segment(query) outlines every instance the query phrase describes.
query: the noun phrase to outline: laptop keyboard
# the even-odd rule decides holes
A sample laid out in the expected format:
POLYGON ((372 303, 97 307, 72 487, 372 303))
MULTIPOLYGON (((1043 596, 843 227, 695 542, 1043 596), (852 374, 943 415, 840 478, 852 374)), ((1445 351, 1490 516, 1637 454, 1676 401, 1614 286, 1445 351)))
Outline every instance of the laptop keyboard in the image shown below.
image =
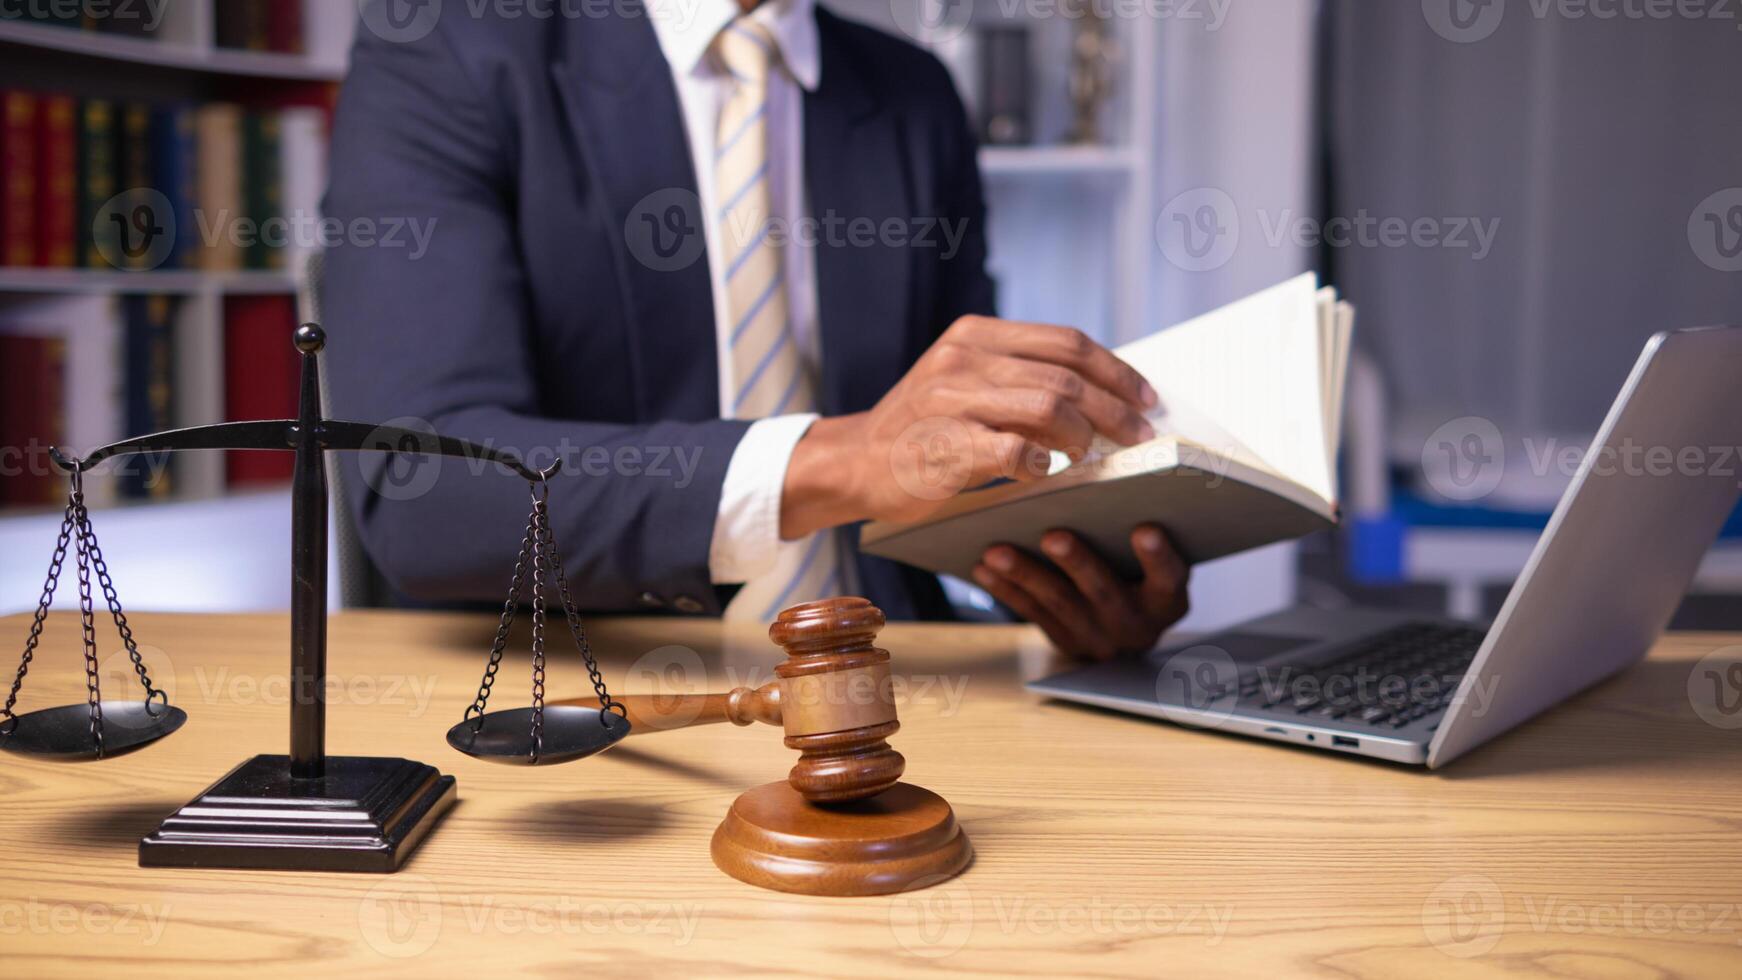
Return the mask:
POLYGON ((1434 720, 1449 706, 1485 635, 1483 631, 1467 627, 1423 623, 1400 626, 1360 640, 1323 663, 1307 666, 1269 665, 1240 674, 1240 704, 1298 716, 1307 721, 1353 723, 1397 730, 1419 720, 1434 720))

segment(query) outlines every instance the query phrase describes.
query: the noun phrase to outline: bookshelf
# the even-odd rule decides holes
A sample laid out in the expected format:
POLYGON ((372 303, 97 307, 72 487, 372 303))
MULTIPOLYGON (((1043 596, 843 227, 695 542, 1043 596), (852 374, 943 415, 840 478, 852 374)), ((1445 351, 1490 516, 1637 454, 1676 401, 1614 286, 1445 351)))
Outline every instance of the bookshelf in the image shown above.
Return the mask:
MULTIPOLYGON (((174 40, 177 33, 158 38, 140 38, 0 19, 0 44, 66 53, 118 63, 266 79, 336 82, 345 74, 344 51, 302 55, 224 49, 217 46, 207 34, 203 40, 174 40)), ((191 9, 185 2, 170 9, 191 9)), ((166 29, 173 29, 175 21, 166 21, 166 29)))
MULTIPOLYGON (((299 4, 287 22, 300 27, 291 45, 277 23, 266 50, 242 48, 233 29, 222 45, 223 21, 248 0, 165 0, 134 9, 156 8, 163 17, 149 35, 115 31, 97 21, 82 28, 0 18, 0 90, 71 96, 81 106, 93 99, 161 106, 237 103, 266 116, 300 111, 315 132, 345 72, 357 11, 355 0, 260 0, 272 4, 299 4)), ((283 484, 237 483, 223 453, 187 453, 175 458, 174 493, 168 498, 131 499, 111 493, 93 517, 129 604, 141 609, 222 610, 282 608, 289 598, 283 571, 288 561, 289 496, 283 484)), ((197 257, 145 271, 121 271, 92 261, 86 244, 71 267, 47 267, 41 247, 31 264, 0 264, 0 323, 34 309, 77 309, 153 297, 169 299, 174 427, 226 420, 226 308, 253 299, 282 305, 289 330, 302 252, 291 246, 268 268, 253 268, 254 260, 208 262, 197 257)), ((0 615, 33 605, 61 517, 57 504, 14 503, 0 506, 0 551, 21 558, 0 572, 0 615)), ((81 364, 69 333, 65 386, 85 401, 104 386, 72 375, 81 364)), ((132 372, 125 348, 129 324, 121 314, 110 332, 123 372, 132 372)), ((280 201, 287 210, 311 207, 302 197, 280 201)), ((118 165, 117 190, 125 190, 126 171, 118 165)), ((76 165, 86 170, 85 149, 81 144, 76 165)), ((59 606, 77 598, 63 587, 59 606)), ((117 134, 118 157, 125 158, 124 137, 117 134)), ((133 388, 134 375, 124 373, 123 386, 133 388)), ((293 158, 272 154, 282 166, 293 158)))
POLYGON ((1156 137, 1159 34, 1155 18, 1112 15, 1106 22, 1114 53, 1109 65, 1110 89, 1101 113, 1101 140, 1092 144, 1071 144, 1062 139, 1071 119, 1069 68, 1077 16, 1065 16, 1066 4, 1013 5, 987 0, 821 0, 843 15, 910 38, 934 52, 949 69, 973 116, 977 114, 982 65, 975 41, 988 28, 1019 28, 1028 32, 1028 86, 1033 143, 982 146, 980 160, 989 215, 990 269, 999 286, 1000 313, 1011 318, 1078 325, 1104 342, 1118 344, 1147 334, 1157 176, 1156 137))

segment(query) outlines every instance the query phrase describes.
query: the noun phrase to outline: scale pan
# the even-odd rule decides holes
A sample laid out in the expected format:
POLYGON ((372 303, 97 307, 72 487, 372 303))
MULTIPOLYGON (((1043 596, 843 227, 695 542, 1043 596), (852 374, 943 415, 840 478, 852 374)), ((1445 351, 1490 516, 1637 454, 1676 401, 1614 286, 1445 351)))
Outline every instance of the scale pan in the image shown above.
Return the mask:
POLYGON ((81 762, 112 758, 133 752, 177 731, 187 721, 187 714, 181 708, 156 701, 102 701, 103 751, 99 756, 92 738, 89 704, 81 703, 40 710, 17 716, 17 726, 10 735, 0 735, 0 750, 60 762, 81 762))
POLYGON ((533 711, 532 707, 488 713, 479 718, 463 721, 449 730, 447 740, 453 748, 472 757, 495 763, 518 766, 555 764, 579 760, 607 749, 630 733, 630 723, 614 712, 572 705, 552 705, 544 708, 542 747, 537 760, 531 759, 533 711))

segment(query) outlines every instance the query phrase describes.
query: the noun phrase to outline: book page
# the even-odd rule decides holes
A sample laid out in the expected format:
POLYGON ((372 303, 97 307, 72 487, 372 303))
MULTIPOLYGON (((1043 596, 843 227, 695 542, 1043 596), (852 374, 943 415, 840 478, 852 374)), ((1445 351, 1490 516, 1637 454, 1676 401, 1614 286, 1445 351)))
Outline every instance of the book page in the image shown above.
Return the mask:
POLYGON ((1335 501, 1334 444, 1326 422, 1333 407, 1327 386, 1340 372, 1337 342, 1325 343, 1316 276, 1309 273, 1118 349, 1116 353, 1141 372, 1161 396, 1162 405, 1150 415, 1160 436, 1175 435, 1236 458, 1249 457, 1329 501, 1335 501))
POLYGON ((1327 391, 1329 398, 1325 423, 1328 435, 1327 448, 1327 463, 1332 473, 1336 473, 1337 457, 1340 449, 1343 424, 1348 364, 1353 333, 1355 314, 1353 304, 1339 300, 1330 305, 1333 324, 1332 335, 1326 349, 1331 361, 1331 373, 1327 391))

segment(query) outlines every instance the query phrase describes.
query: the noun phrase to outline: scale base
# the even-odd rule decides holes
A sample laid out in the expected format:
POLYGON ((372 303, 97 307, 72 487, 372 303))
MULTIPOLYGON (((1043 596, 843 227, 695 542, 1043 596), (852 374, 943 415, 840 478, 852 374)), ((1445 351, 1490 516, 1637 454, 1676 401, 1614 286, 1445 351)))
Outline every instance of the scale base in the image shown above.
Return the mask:
POLYGON ((389 873, 397 870, 457 799, 456 780, 427 765, 399 758, 327 757, 324 779, 292 779, 288 755, 262 755, 246 761, 164 821, 158 829, 139 842, 139 865, 157 867, 389 873))
POLYGON ((902 782, 868 799, 842 804, 811 804, 784 780, 755 788, 738 797, 712 839, 711 854, 717 866, 732 877, 766 889, 817 896, 863 896, 889 894, 934 885, 963 871, 972 859, 972 849, 947 802, 933 792, 902 782))

